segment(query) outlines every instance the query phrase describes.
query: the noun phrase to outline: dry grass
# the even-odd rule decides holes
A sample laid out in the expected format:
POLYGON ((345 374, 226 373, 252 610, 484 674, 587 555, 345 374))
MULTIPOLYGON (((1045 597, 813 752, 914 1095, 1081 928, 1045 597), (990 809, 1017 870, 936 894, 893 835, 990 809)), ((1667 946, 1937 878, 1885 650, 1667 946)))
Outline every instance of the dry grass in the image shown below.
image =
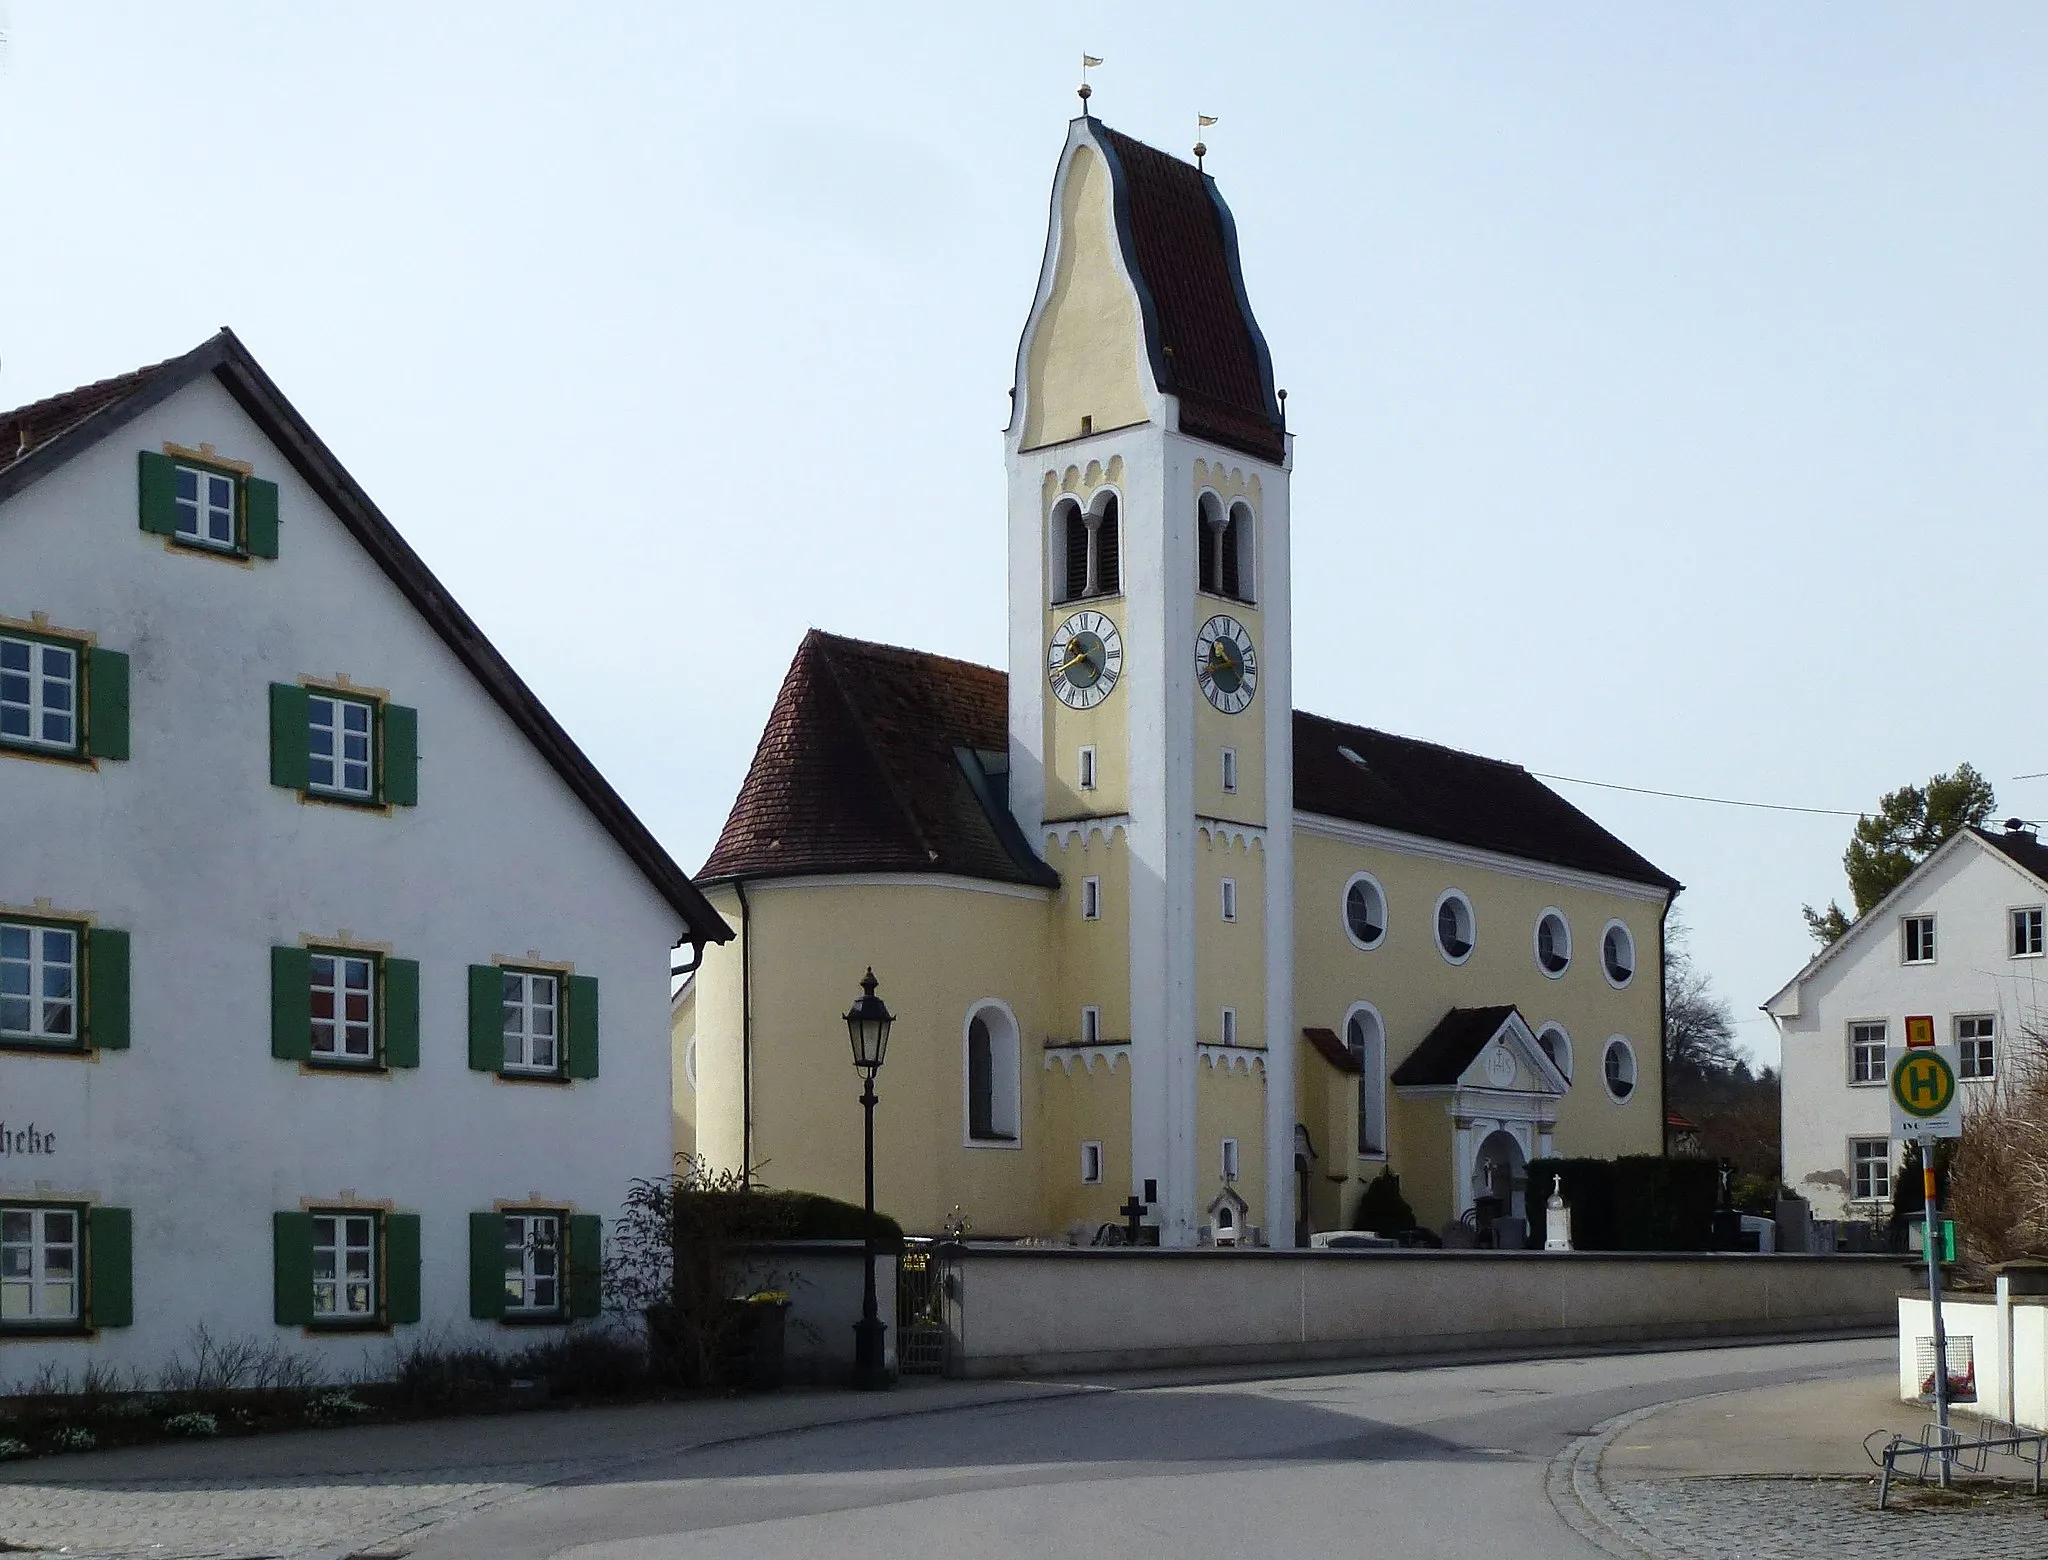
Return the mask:
POLYGON ((1984 1279, 1998 1264, 2021 1259, 2048 1259, 2048 1047, 2040 1036, 2028 1034, 2001 1057, 1999 1077, 1966 1108, 1963 1136, 1949 1170, 1949 1197, 1958 1232, 1958 1257, 1968 1277, 1984 1279))

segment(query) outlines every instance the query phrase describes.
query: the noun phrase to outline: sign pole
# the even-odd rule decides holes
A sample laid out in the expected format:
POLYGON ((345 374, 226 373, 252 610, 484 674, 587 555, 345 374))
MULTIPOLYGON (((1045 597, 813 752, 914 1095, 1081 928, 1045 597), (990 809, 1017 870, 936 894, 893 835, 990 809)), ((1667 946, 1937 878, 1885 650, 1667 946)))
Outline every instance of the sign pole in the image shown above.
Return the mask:
POLYGON ((1932 1317, 1935 1403, 1941 1443, 1940 1485, 1948 1488, 1952 1481, 1953 1454, 1950 1449, 1950 1413, 1945 1330, 1941 1311, 1939 1246, 1942 1238, 1938 1215, 1935 1158, 1936 1139, 1924 1135, 1918 1138, 1922 1160, 1924 1201, 1923 1242, 1926 1258, 1932 1317))

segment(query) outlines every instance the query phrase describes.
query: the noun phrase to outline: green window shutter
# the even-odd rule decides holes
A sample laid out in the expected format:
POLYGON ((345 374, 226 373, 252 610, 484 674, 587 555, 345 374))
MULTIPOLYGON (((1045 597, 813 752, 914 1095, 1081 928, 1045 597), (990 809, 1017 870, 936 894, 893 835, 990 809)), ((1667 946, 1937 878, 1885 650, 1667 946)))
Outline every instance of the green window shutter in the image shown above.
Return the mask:
POLYGON ((125 930, 97 927, 89 929, 86 938, 87 972, 87 1041, 100 1050, 129 1049, 131 1020, 130 936, 125 930))
POLYGON ((130 662, 127 654, 93 647, 87 656, 87 697, 86 726, 87 750, 90 756, 123 761, 130 757, 130 662))
POLYGON ((407 806, 417 805, 418 734, 416 709, 387 704, 383 710, 383 744, 384 800, 394 805, 407 806))
POLYGON ((595 1079, 599 1074, 599 1001, 598 982, 595 977, 572 975, 569 980, 567 1075, 573 1079, 595 1079))
POLYGON ((392 1325, 417 1324, 421 1318, 421 1246, 420 1217, 415 1214, 390 1213, 383 1220, 384 1249, 383 1254, 387 1321, 392 1325))
POLYGON ((309 784, 309 696, 306 689, 297 685, 272 683, 270 687, 270 778, 273 785, 303 791, 309 784))
POLYGON ((602 1221, 597 1215, 572 1215, 568 1220, 568 1244, 567 1257, 568 1295, 567 1314, 573 1319, 595 1318, 602 1313, 602 1221))
POLYGON ((313 1216, 309 1213, 278 1212, 273 1214, 274 1264, 274 1319, 280 1325, 308 1325, 314 1320, 313 1260, 313 1216))
POLYGON ((470 1314, 474 1319, 493 1320, 503 1317, 506 1295, 505 1217, 497 1212, 471 1212, 469 1219, 470 1314))
POLYGON ((169 536, 177 534, 175 462, 169 457, 156 452, 142 451, 139 457, 139 499, 140 527, 144 532, 169 536))
POLYGON ((419 966, 416 960, 387 958, 382 961, 384 984, 384 1063, 389 1068, 416 1068, 419 1064, 420 1038, 419 1007, 419 966))
POLYGON ((133 1325, 132 1245, 132 1212, 126 1208, 94 1207, 88 1211, 87 1222, 90 1298, 90 1322, 95 1328, 124 1327, 133 1325))
POLYGON ((272 559, 278 558, 279 529, 278 488, 276 483, 251 477, 244 479, 245 531, 246 550, 251 556, 272 559))
POLYGON ((495 965, 471 965, 469 969, 469 1068, 490 1073, 500 1072, 504 1066, 503 977, 495 965))
POLYGON ((271 949, 272 1056, 284 1060, 309 1061, 311 1056, 310 952, 302 948, 278 946, 271 949))

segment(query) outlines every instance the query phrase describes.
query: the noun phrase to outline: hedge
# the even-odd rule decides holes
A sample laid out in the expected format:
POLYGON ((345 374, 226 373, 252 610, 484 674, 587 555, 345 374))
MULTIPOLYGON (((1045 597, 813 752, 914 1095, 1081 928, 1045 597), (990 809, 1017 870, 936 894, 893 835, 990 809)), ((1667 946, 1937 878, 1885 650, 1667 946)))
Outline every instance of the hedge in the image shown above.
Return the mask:
POLYGON ((1719 1202, 1719 1171, 1714 1161, 1630 1155, 1619 1159, 1536 1159, 1528 1164, 1527 1198, 1532 1234, 1541 1238, 1542 1210, 1552 1190, 1554 1176, 1562 1179, 1561 1195, 1570 1208, 1574 1249, 1614 1251, 1703 1251, 1713 1249, 1714 1216, 1719 1202))

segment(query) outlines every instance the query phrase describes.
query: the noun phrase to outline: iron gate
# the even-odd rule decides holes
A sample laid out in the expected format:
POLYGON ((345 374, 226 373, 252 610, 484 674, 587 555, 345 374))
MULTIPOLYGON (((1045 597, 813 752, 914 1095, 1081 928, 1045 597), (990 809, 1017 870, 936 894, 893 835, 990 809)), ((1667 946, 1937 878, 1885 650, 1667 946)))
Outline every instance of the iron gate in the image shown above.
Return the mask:
POLYGON ((946 1358, 944 1263, 933 1241, 908 1240, 900 1262, 897 1289, 897 1357, 900 1374, 944 1375, 946 1358))

